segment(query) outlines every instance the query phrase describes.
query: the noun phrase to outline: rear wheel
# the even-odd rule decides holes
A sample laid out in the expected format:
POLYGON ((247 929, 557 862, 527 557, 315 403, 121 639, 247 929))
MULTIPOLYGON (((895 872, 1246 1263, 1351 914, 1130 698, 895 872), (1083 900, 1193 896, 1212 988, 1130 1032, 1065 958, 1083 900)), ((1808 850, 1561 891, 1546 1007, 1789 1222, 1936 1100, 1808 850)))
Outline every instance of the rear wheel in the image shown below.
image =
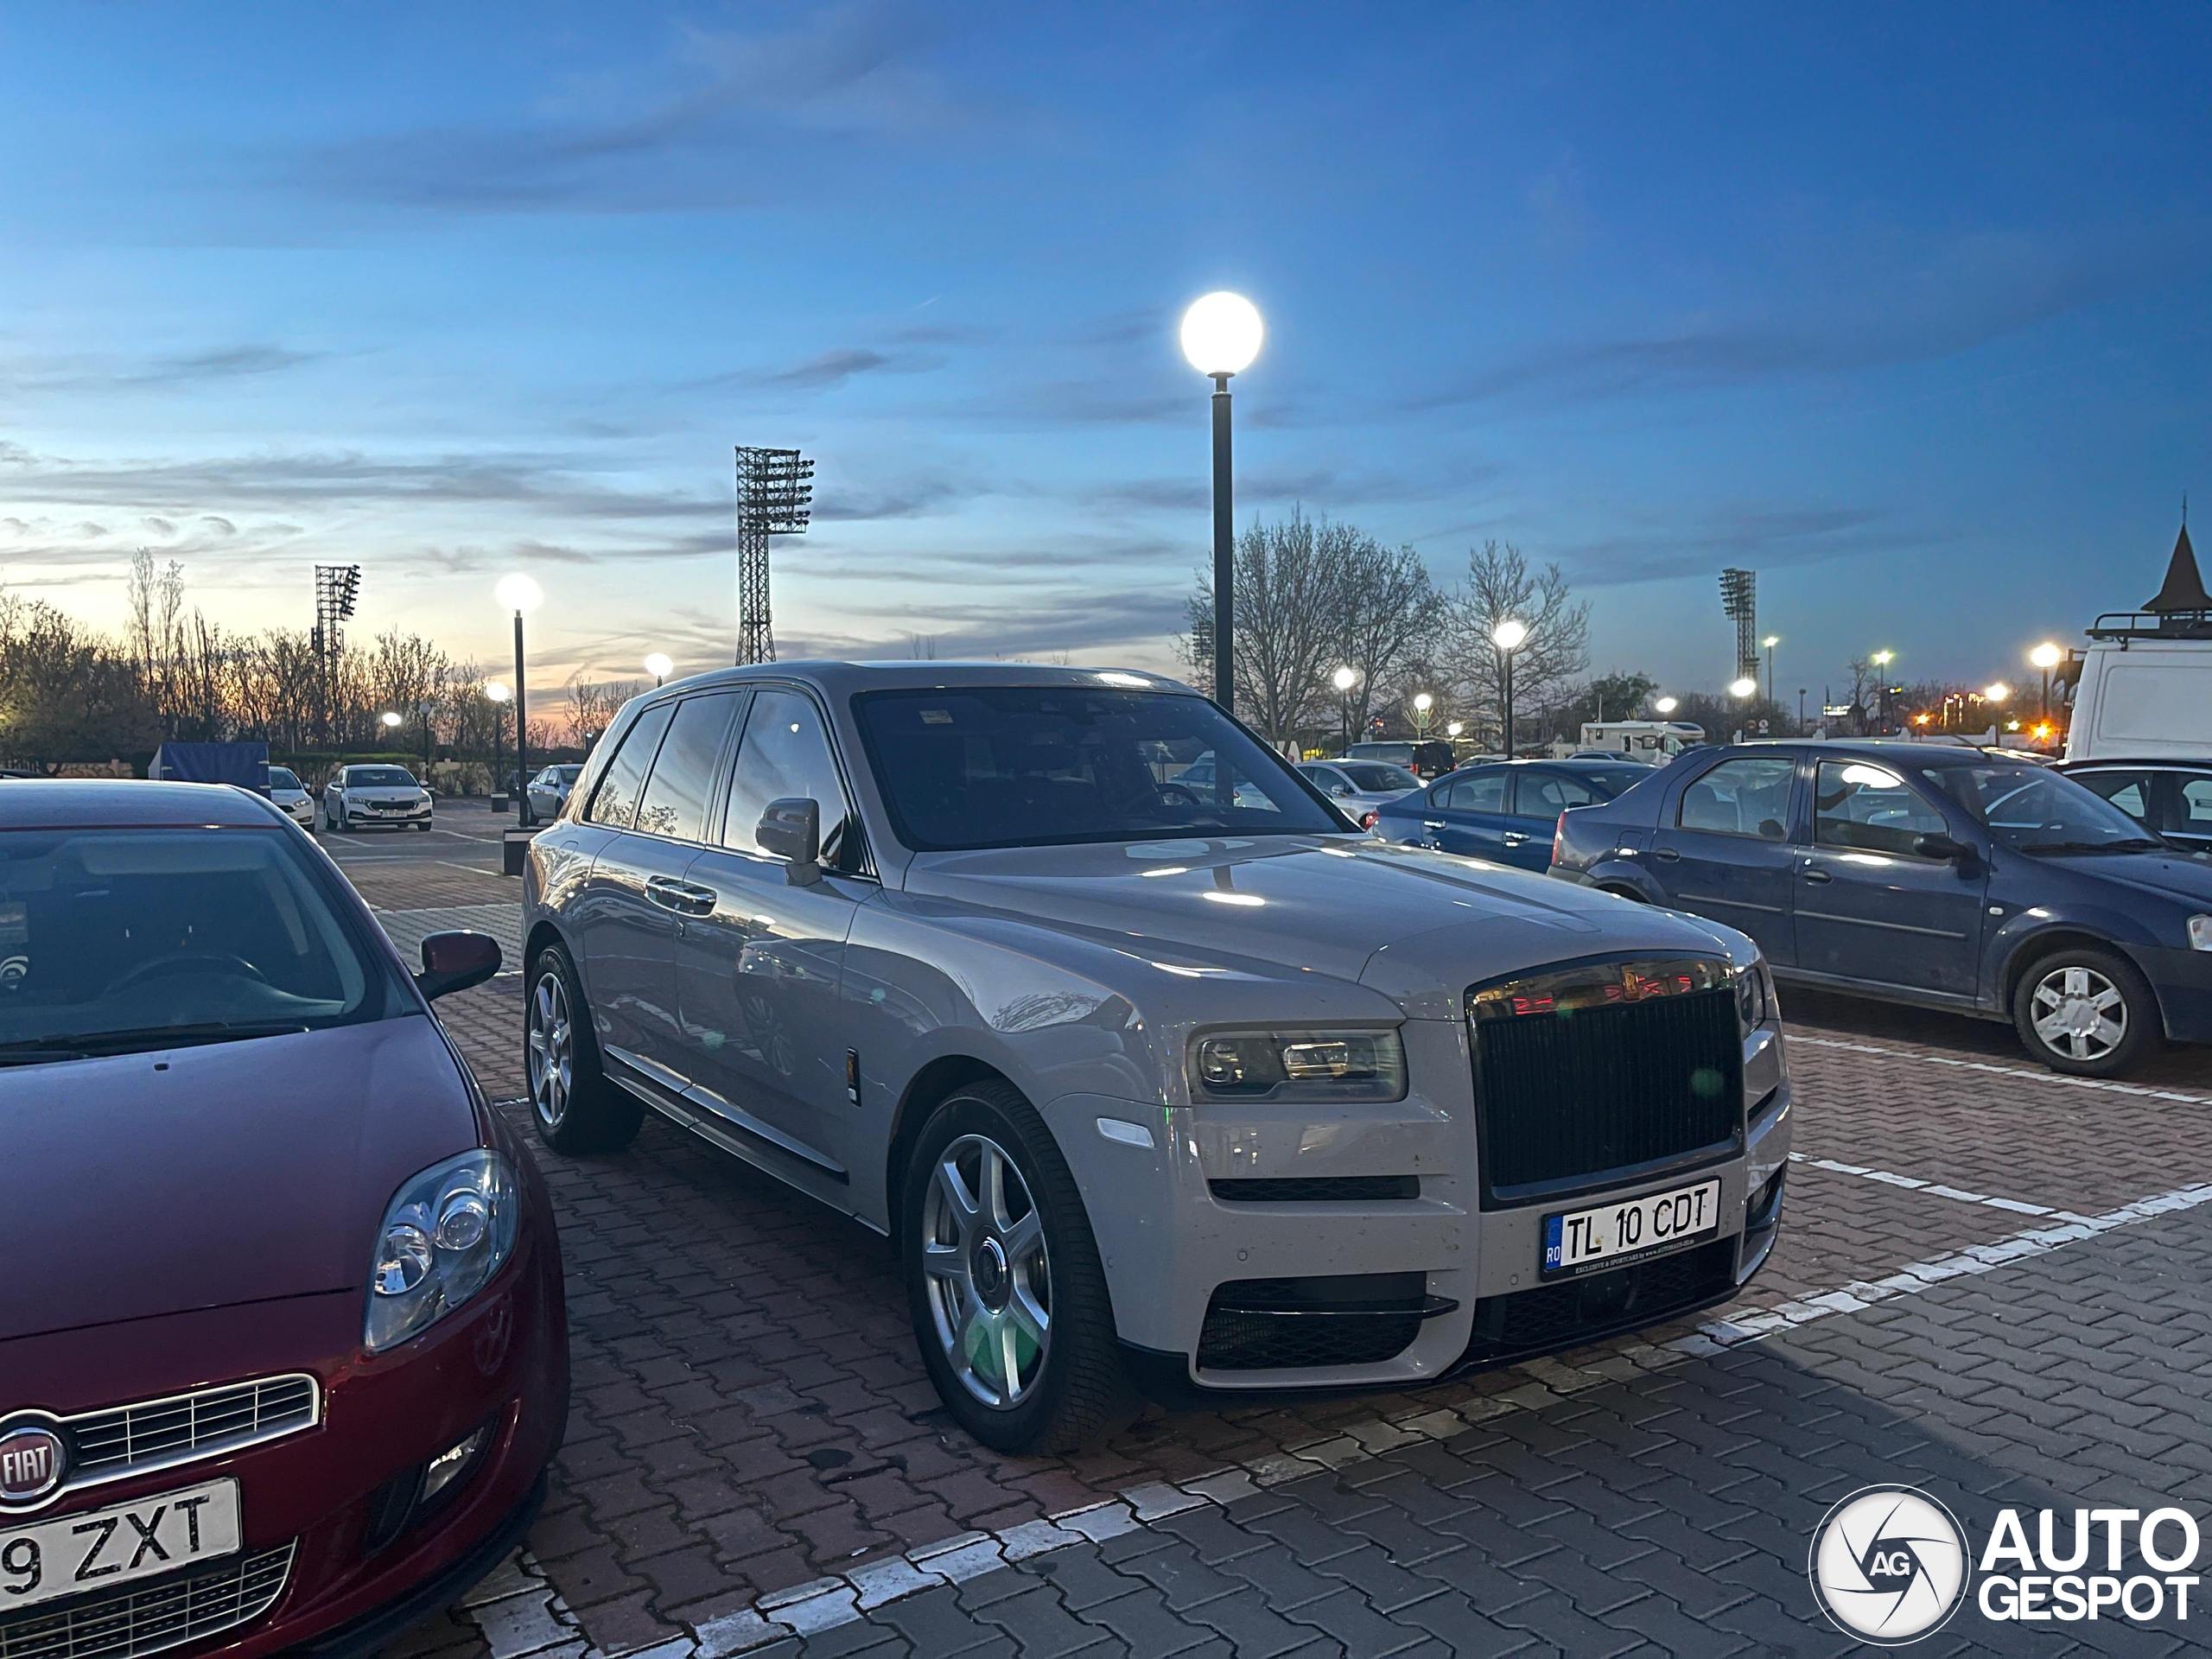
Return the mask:
POLYGON ((2053 1070, 2076 1075, 2107 1077, 2120 1075, 2163 1046, 2161 1015, 2153 991, 2133 965, 2114 951, 2086 945, 2064 947, 2035 962, 2023 975, 2013 996, 2014 1025, 2031 1056, 2053 1070))
POLYGON ((578 976, 566 949, 556 943, 540 950, 532 965, 525 1008, 524 1058, 533 1119, 541 1139, 556 1151, 572 1156, 620 1149, 634 1139, 642 1120, 643 1105, 605 1077, 578 976))
POLYGON ((917 1340, 934 1385, 956 1419, 979 1441, 1002 1452, 1064 1452, 1101 1440, 1134 1418, 1140 1403, 1122 1368, 1104 1274, 1080 1194, 1050 1132, 1019 1090, 994 1079, 963 1090, 937 1107, 925 1126, 906 1175, 902 1210, 910 1307, 917 1340))

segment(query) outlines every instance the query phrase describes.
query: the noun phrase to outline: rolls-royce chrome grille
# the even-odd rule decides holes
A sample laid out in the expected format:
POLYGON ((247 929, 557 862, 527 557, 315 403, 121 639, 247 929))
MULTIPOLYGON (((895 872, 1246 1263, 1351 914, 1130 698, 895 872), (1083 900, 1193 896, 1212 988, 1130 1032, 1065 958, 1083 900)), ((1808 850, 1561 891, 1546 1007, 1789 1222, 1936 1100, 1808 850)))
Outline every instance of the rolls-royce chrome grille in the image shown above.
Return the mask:
POLYGON ((133 1659, 241 1627, 269 1611, 284 1589, 296 1545, 289 1541, 276 1548, 233 1560, 219 1567, 175 1579, 149 1580, 13 1617, 0 1613, 0 1659, 133 1659))
POLYGON ((23 1421, 55 1425, 67 1449, 64 1478, 54 1491, 25 1505, 0 1503, 0 1515, 41 1506, 70 1491, 147 1471, 225 1454, 311 1427, 320 1421, 321 1391, 314 1376, 289 1374, 226 1384, 56 1419, 34 1412, 22 1418, 0 1412, 0 1427, 23 1421))
POLYGON ((1484 1202, 1493 1206, 1548 1198, 1726 1154, 1743 1136, 1742 1036, 1731 968, 1725 961, 1692 958, 1586 963, 1470 989, 1466 1002, 1474 1063, 1484 1202))

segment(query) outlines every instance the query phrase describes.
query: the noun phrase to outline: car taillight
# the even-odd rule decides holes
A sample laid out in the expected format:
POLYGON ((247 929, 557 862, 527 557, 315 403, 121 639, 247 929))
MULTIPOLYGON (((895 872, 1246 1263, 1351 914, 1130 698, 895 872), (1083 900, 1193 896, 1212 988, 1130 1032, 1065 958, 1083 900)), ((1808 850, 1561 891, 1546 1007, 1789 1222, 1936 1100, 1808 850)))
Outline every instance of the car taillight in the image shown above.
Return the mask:
POLYGON ((1564 823, 1566 814, 1563 810, 1555 824, 1551 861, 1555 866, 1561 862, 1563 850, 1564 823))
POLYGON ((1379 822, 1379 812, 1374 810, 1370 810, 1365 812, 1361 821, 1362 830, 1373 830, 1379 822))

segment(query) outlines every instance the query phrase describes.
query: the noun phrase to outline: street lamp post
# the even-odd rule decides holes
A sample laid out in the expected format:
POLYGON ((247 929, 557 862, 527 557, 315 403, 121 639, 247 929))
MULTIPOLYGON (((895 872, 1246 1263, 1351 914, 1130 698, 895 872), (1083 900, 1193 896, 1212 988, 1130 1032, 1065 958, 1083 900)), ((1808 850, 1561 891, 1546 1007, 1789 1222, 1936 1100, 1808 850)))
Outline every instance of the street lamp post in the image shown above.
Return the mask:
POLYGON ((1249 301, 1232 292, 1217 291, 1202 296, 1186 310, 1180 326, 1180 346, 1192 366, 1216 382, 1212 397, 1214 702, 1225 712, 1233 712, 1234 512, 1231 474, 1231 408, 1228 381, 1255 360, 1263 337, 1262 320, 1249 301))
POLYGON ((652 652, 644 659, 645 671, 654 677, 657 689, 664 684, 666 677, 672 672, 674 665, 671 658, 664 653, 652 652))
POLYGON ((2050 711, 2050 677, 2052 670, 2064 660, 2064 651, 2054 642, 2044 642, 2031 650, 2029 658, 2031 664, 2042 671, 2041 720, 2048 723, 2050 711))
POLYGON ((1774 700, 1774 652, 1779 642, 1778 636, 1767 636, 1761 641, 1767 655, 1766 701, 1771 705, 1774 700))
POLYGON ((1425 690, 1415 695, 1412 701, 1417 739, 1425 740, 1429 719, 1434 702, 1433 696, 1425 690))
POLYGON ((518 772, 519 788, 518 823, 524 829, 534 827, 535 820, 529 799, 527 783, 526 682, 524 670, 524 616, 543 602, 543 590, 537 582, 525 574, 515 573, 501 579, 494 593, 500 607, 512 612, 514 659, 514 699, 516 707, 518 772))
POLYGON ((1527 625, 1516 619, 1509 618, 1498 621, 1491 632, 1492 643, 1501 652, 1502 721, 1504 753, 1510 760, 1514 754, 1513 654, 1524 645, 1530 632, 1527 625))
POLYGON ((1874 652, 1870 661, 1881 671, 1878 685, 1878 716, 1881 730, 1886 734, 1890 724, 1890 692, 1888 683, 1887 668, 1895 657, 1893 652, 1885 650, 1874 652))
POLYGON ((505 794, 502 781, 504 707, 510 696, 509 688, 502 683, 493 681, 485 683, 485 695, 493 706, 494 744, 494 762, 490 794, 495 800, 505 794))
POLYGON ((1357 671, 1347 665, 1337 667, 1332 676, 1332 683, 1338 693, 1340 708, 1340 729, 1343 734, 1342 747, 1348 751, 1350 745, 1349 705, 1350 693, 1361 678, 1357 671))

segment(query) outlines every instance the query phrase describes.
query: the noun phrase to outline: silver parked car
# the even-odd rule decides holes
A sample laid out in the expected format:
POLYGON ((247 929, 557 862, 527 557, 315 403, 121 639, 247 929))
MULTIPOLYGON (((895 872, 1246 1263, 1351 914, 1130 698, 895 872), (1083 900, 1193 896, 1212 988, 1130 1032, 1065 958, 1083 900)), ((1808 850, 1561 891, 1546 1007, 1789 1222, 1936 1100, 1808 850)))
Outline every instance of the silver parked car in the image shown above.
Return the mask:
POLYGON ((1357 760, 1337 760, 1300 763, 1296 769, 1363 828, 1374 828, 1381 806, 1422 787, 1420 779, 1402 766, 1384 762, 1357 760))
POLYGON ((1482 862, 1358 835, 1294 769, 1186 689, 1141 673, 1001 665, 815 664, 743 667, 674 683, 627 706, 590 760, 560 821, 533 841, 527 870, 525 1058, 538 1131, 556 1152, 583 1154, 626 1144, 647 1109, 889 1235, 904 1262, 910 1313, 928 1370, 956 1418, 1003 1451, 1074 1447, 1113 1429, 1141 1397, 1229 1405, 1287 1389, 1399 1389, 1684 1314, 1734 1296, 1775 1240, 1792 1122, 1771 982, 1751 942, 1727 927, 1482 862))
POLYGON ((547 766, 531 778, 528 785, 529 801, 533 815, 542 820, 550 820, 558 816, 583 767, 576 764, 556 764, 547 766))
POLYGON ((322 791, 324 824, 334 830, 353 830, 372 824, 386 824, 396 828, 410 826, 426 832, 433 826, 434 809, 430 794, 405 767, 385 764, 361 764, 340 766, 322 791))

